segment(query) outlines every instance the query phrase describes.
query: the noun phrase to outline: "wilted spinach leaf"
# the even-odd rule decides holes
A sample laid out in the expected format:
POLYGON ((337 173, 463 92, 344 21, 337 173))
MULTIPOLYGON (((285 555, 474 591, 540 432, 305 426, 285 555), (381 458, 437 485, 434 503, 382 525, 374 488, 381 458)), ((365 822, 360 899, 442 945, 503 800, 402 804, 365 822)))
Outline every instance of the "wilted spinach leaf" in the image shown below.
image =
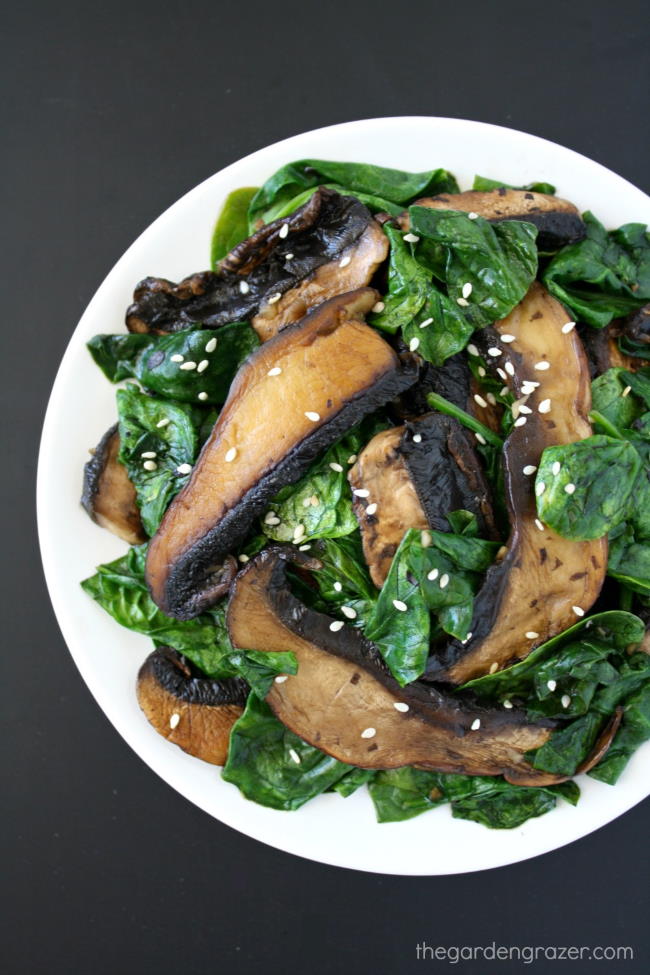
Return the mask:
POLYGON ((279 675, 295 675, 298 670, 296 656, 290 651, 280 652, 252 650, 244 651, 236 650, 228 655, 228 663, 238 675, 244 678, 258 697, 263 698, 268 694, 275 678, 279 675))
POLYGON ((348 625, 363 626, 371 613, 377 598, 377 591, 370 578, 362 552, 359 532, 357 531, 343 538, 321 540, 313 548, 311 552, 321 563, 322 568, 313 574, 313 579, 318 588, 318 598, 312 606, 320 611, 331 613, 344 605, 354 610, 358 614, 354 620, 345 619, 348 625))
POLYGON ((479 175, 475 175, 472 189, 476 191, 489 191, 503 187, 511 189, 523 190, 551 195, 555 195, 556 189, 554 185, 546 182, 534 182, 521 186, 517 186, 501 181, 485 177, 479 175))
POLYGON ((437 788, 437 775, 433 773, 407 766, 394 769, 379 771, 369 785, 369 792, 374 804, 377 819, 379 823, 402 821, 410 819, 446 801, 437 788))
POLYGON ((430 272, 418 262, 413 252, 413 248, 404 241, 402 232, 397 228, 388 224, 383 228, 390 241, 390 250, 388 270, 388 291, 383 299, 384 309, 380 312, 368 316, 369 324, 395 335, 400 328, 405 328, 415 317, 424 305, 432 290, 430 272))
POLYGON ((643 411, 636 397, 629 395, 622 395, 626 388, 630 386, 629 379, 630 374, 621 368, 610 368, 592 381, 592 408, 618 428, 630 427, 635 419, 639 417, 643 411))
POLYGON ((632 755, 638 747, 650 738, 650 680, 646 685, 630 696, 626 702, 621 726, 611 746, 603 759, 588 775, 594 778, 612 785, 616 783, 632 755))
POLYGON ((231 192, 226 199, 215 226, 211 243, 211 268, 216 269, 218 262, 238 244, 249 236, 248 215, 248 208, 252 200, 258 191, 257 187, 242 187, 231 192))

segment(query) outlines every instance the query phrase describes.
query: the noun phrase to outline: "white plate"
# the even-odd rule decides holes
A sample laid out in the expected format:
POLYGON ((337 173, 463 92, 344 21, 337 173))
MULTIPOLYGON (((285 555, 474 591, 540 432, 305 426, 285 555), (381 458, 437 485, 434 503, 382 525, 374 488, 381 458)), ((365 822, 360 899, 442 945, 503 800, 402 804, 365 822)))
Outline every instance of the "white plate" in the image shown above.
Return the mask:
POLYGON ((91 574, 96 565, 122 555, 126 545, 92 523, 79 505, 81 470, 89 449, 115 419, 115 391, 93 363, 84 343, 94 334, 124 331, 124 314, 136 282, 149 273, 177 280, 208 265, 211 231, 226 194, 238 186, 259 185, 284 163, 305 157, 368 162, 416 171, 442 166, 450 169, 466 189, 476 173, 518 184, 538 179, 555 183, 558 192, 584 209, 592 209, 608 227, 631 221, 650 222, 650 199, 627 181, 571 150, 524 133, 477 122, 443 118, 403 117, 352 122, 308 132, 260 150, 214 175, 180 199, 140 236, 113 268, 91 301, 71 339, 55 381, 44 424, 38 470, 38 522, 42 556, 50 594, 63 635, 82 676, 105 714, 138 755, 172 787, 211 815, 238 830, 282 850, 326 863, 375 872, 414 875, 458 873, 500 866, 544 853, 584 836, 623 813, 650 793, 650 742, 638 751, 615 788, 581 777, 582 797, 576 809, 561 801, 556 810, 513 831, 490 831, 476 824, 453 819, 445 806, 404 823, 378 825, 365 790, 345 800, 334 794, 320 796, 296 813, 269 810, 244 799, 235 787, 220 780, 218 770, 186 755, 157 735, 139 711, 134 690, 137 669, 152 646, 147 638, 121 628, 80 589, 79 581, 91 574))

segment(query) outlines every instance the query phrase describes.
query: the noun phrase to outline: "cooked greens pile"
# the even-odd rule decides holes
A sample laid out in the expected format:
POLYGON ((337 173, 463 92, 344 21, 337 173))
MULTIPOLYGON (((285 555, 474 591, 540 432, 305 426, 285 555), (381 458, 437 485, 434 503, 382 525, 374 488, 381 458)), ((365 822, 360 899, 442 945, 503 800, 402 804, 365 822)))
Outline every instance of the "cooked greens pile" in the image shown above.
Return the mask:
MULTIPOLYGON (((520 303, 538 279, 578 323, 585 341, 641 310, 650 300, 650 240, 645 226, 631 223, 609 233, 591 213, 584 214, 585 236, 550 253, 537 247, 538 226, 524 217, 498 221, 465 209, 428 208, 416 200, 460 192, 454 176, 442 168, 413 174, 372 165, 309 159, 285 165, 262 186, 232 192, 218 219, 210 252, 212 268, 239 243, 274 220, 290 216, 322 187, 357 199, 381 219, 389 247, 387 266, 374 280, 383 297, 366 320, 398 350, 419 356, 426 408, 453 418, 473 438, 494 503, 495 531, 481 533, 476 515, 462 507, 444 512, 450 530, 411 528, 404 533, 381 588, 370 577, 348 474, 371 438, 405 420, 390 402, 363 419, 318 455, 300 478, 282 487, 233 553, 240 568, 271 542, 294 545, 320 561, 319 570, 289 569, 292 592, 306 606, 363 631, 401 688, 424 677, 432 651, 450 641, 463 646, 470 640, 477 600, 487 574, 500 562, 508 539, 508 517, 501 460, 516 414, 508 384, 490 368, 490 350, 472 344, 520 303), (460 362, 475 398, 489 413, 474 412, 427 378, 427 368, 441 373, 460 362)), ((454 816, 495 828, 512 828, 555 807, 558 796, 575 805, 580 789, 571 779, 591 755, 612 720, 617 724, 612 743, 588 774, 613 785, 640 744, 650 738, 650 651, 646 629, 650 614, 650 384, 649 345, 640 332, 619 328, 607 339, 621 356, 606 368, 592 368, 592 437, 544 449, 533 479, 537 519, 567 540, 609 539, 607 579, 598 602, 570 628, 535 647, 523 661, 469 681, 449 692, 481 705, 523 710, 532 721, 552 719, 553 734, 527 758, 533 769, 567 777, 567 781, 538 786, 513 785, 502 777, 439 772, 412 766, 374 771, 346 764, 302 740, 276 717, 265 698, 276 677, 297 673, 293 653, 234 649, 228 636, 225 597, 191 620, 172 619, 155 604, 145 580, 146 541, 81 583, 86 592, 121 624, 184 656, 198 675, 218 681, 241 677, 251 688, 244 711, 233 726, 223 776, 251 800, 277 809, 294 810, 321 793, 335 791, 345 798, 366 784, 380 822, 405 820, 445 803, 454 816)), ((154 536, 170 503, 186 485, 240 367, 261 343, 249 321, 233 321, 215 328, 199 321, 170 334, 147 332, 97 336, 87 344, 96 363, 117 388, 119 458, 133 487, 145 537, 154 536)), ((474 191, 502 194, 507 184, 476 176, 474 191)), ((554 186, 539 182, 520 189, 528 193, 554 194, 554 186)))

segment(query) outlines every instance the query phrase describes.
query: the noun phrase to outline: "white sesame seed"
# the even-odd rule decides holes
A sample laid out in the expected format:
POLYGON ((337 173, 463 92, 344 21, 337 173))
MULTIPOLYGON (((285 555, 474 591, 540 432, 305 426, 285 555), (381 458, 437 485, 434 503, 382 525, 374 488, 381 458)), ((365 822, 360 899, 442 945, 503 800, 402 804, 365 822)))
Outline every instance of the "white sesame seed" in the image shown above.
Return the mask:
POLYGON ((478 357, 480 353, 479 352, 478 348, 474 344, 470 343, 467 347, 467 350, 469 354, 475 357, 478 357))
POLYGON ((492 392, 488 392, 487 394, 486 392, 486 398, 489 404, 493 406, 496 406, 496 399, 493 393, 492 392))
POLYGON ((515 375, 515 370, 513 364, 509 361, 508 360, 505 364, 505 370, 508 375, 512 377, 515 375))
POLYGON ((178 354, 174 354, 170 357, 170 361, 174 362, 175 363, 180 363, 184 361, 184 356, 181 354, 176 353, 178 354))
POLYGON ((312 544, 308 543, 299 546, 299 551, 304 552, 304 551, 308 551, 311 549, 311 545, 312 544))
POLYGON ((413 442, 418 444, 422 442, 422 435, 418 433, 417 433, 412 437, 413 442))
POLYGON ((341 592, 342 590, 342 585, 339 581, 335 581, 333 585, 334 590, 337 592, 341 592))
POLYGON ((144 459, 152 459, 156 458, 157 454, 155 451, 148 451, 141 453, 141 457, 144 459))
POLYGON ((161 428, 165 427, 170 423, 170 419, 168 417, 164 417, 159 421, 156 423, 157 428, 161 428))
POLYGON ((548 414, 551 410, 551 401, 548 397, 539 403, 538 408, 538 412, 541 414, 548 414))
POLYGON ((402 713, 406 713, 410 710, 409 705, 403 702, 394 702, 393 707, 398 711, 402 713))
POLYGON ((561 703, 562 707, 566 709, 570 706, 571 702, 571 698, 569 694, 564 694, 561 698, 561 703))
POLYGON ((295 257, 294 256, 293 252, 287 252, 285 255, 285 261, 289 261, 293 259, 295 257))
POLYGON ((201 401, 206 401, 208 398, 208 393, 205 391, 200 391, 198 395, 198 399, 201 401))
POLYGON ((305 411, 304 415, 308 419, 313 422, 318 422, 320 419, 320 414, 314 411, 305 411))
POLYGON ((575 327, 576 323, 573 321, 569 321, 563 325, 561 330, 563 334, 567 334, 571 332, 575 327))
POLYGON ((343 268, 349 265, 351 261, 351 256, 349 255, 344 255, 340 261, 339 264, 339 268, 343 268))
POLYGON ((264 523, 271 526, 275 526, 281 524, 281 519, 275 515, 267 515, 264 520, 264 523))
POLYGON ((473 399, 479 406, 483 408, 487 407, 487 401, 479 394, 474 394, 473 399))
POLYGON ((282 296, 280 292, 275 292, 272 296, 268 298, 268 304, 274 304, 278 302, 281 298, 282 296))
POLYGON ((275 366, 277 367, 273 367, 268 371, 267 375, 271 377, 279 375, 283 372, 282 371, 281 367, 275 366))
POLYGON ((477 369, 478 375, 483 379, 486 375, 486 370, 483 366, 479 366, 477 369))
POLYGON ((307 498, 303 500, 303 507, 310 507, 311 505, 311 499, 309 498, 307 498))
POLYGON ((491 674, 495 673, 499 668, 499 664, 495 661, 490 665, 489 672, 491 674))
POLYGON ((377 503, 372 503, 368 505, 367 506, 365 510, 365 514, 370 516, 375 514, 378 506, 377 503))
POLYGON ((330 462, 328 466, 329 466, 329 468, 335 472, 339 473, 343 473, 343 468, 341 464, 336 462, 330 462))
POLYGON ((416 235, 409 232, 403 236, 403 240, 410 243, 416 243, 420 241, 420 237, 416 235))
POLYGON ((535 520, 535 524, 539 531, 544 531, 545 527, 541 521, 537 518, 535 520))
POLYGON ((462 288, 462 294, 463 298, 469 298, 472 292, 473 287, 471 282, 466 282, 462 288))
POLYGON ((516 340, 516 336, 513 335, 508 333, 505 333, 500 336, 501 341, 506 343, 510 343, 516 340))
POLYGON ((184 463, 176 467, 176 472, 182 475, 188 474, 192 471, 192 466, 188 463, 184 463))
POLYGON ((409 349, 412 353, 416 351, 420 344, 420 339, 417 337, 415 337, 410 340, 409 345, 409 349))
POLYGON ((368 727, 361 732, 361 737, 364 739, 368 739, 373 738, 376 734, 376 729, 372 727, 368 727))
POLYGON ((288 235, 289 231, 289 227, 288 223, 284 223, 281 227, 279 231, 279 237, 284 240, 288 235))
POLYGON ((432 537, 431 532, 427 530, 423 530, 421 533, 421 544, 423 548, 427 548, 431 546, 433 540, 432 537))
POLYGON ((502 397, 509 393, 509 386, 505 385, 500 389, 500 394, 502 397))
POLYGON ((288 675, 280 675, 275 678, 275 683, 281 684, 282 683, 286 682, 287 678, 288 680, 288 675))
POLYGON ((320 501, 317 495, 312 495, 310 499, 309 498, 311 506, 316 507, 320 506, 320 501))
POLYGON ((623 397, 627 397, 631 391, 631 386, 627 385, 620 395, 623 397))
POLYGON ((466 641, 467 642, 472 638, 473 634, 471 631, 467 633, 466 641))
POLYGON ((526 424, 527 420, 528 419, 524 416, 519 416, 515 421, 513 425, 515 427, 520 427, 526 424))
POLYGON ((523 403, 518 403, 517 405, 520 413, 526 415, 532 414, 532 409, 523 403))
POLYGON ((440 582, 439 584, 441 589, 445 589, 449 582, 449 575, 445 573, 440 578, 440 582))
POLYGON ((156 470, 158 465, 154 460, 147 460, 143 462, 143 467, 145 471, 152 472, 156 470))
POLYGON ((469 219, 474 220, 478 218, 478 214, 476 212, 470 211, 467 215, 469 219))
POLYGON ((183 362, 180 366, 180 369, 184 371, 191 371, 197 369, 197 363, 191 360, 183 362))
POLYGON ((439 572, 438 568, 433 568, 427 575, 427 579, 430 581, 434 581, 438 578, 439 572))
POLYGON ((530 395, 540 386, 539 382, 529 380, 525 380, 522 385, 522 393, 525 395, 530 395))
POLYGON ((294 528, 293 537, 296 542, 301 540, 305 535, 305 527, 302 523, 298 523, 294 528))
POLYGON ((523 467, 523 473, 528 476, 533 474, 537 471, 537 467, 533 465, 527 465, 523 467))
POLYGON ((503 707, 507 709, 511 709, 513 708, 513 704, 512 703, 509 699, 505 699, 503 702, 503 707))
POLYGON ((561 467, 561 465, 559 461, 554 461, 556 462, 553 462, 551 470, 553 475, 556 476, 560 473, 561 467))
POLYGON ((200 373, 204 372, 207 368, 209 364, 209 360, 208 359, 204 359, 199 362, 199 363, 197 367, 197 372, 200 373))
POLYGON ((487 444, 485 439, 480 433, 476 433, 475 436, 479 444, 483 445, 487 444))
POLYGON ((534 364, 534 369, 540 371, 545 371, 550 368, 550 364, 547 360, 543 360, 538 362, 534 364))
POLYGON ((238 555, 238 561, 243 564, 245 564, 249 562, 250 561, 250 557, 246 554, 242 553, 238 555))
POLYGON ((217 346, 217 337, 212 337, 207 343, 205 347, 205 352, 210 353, 214 352, 217 346))
POLYGON ((567 483, 564 488, 565 492, 570 495, 571 495, 575 492, 576 488, 575 484, 571 483, 567 483))
POLYGON ((232 447, 225 453, 225 462, 229 463, 233 461, 236 457, 238 452, 236 447, 232 447))
POLYGON ((419 327, 421 328, 425 328, 429 326, 429 325, 433 323, 433 318, 430 317, 421 322, 419 327))
POLYGON ((546 487, 545 482, 541 481, 536 484, 535 489, 535 493, 538 498, 544 493, 546 487))
POLYGON ((456 299, 458 305, 462 307, 466 307, 470 304, 469 303, 465 298, 461 297, 460 297, 456 299))
POLYGON ((369 497, 370 493, 368 489, 359 488, 355 488, 352 493, 356 496, 361 498, 365 498, 369 497))
POLYGON ((169 721, 169 725, 172 730, 176 728, 180 721, 180 715, 178 712, 174 712, 170 717, 169 721))
POLYGON ((555 691, 557 687, 557 683, 555 680, 551 679, 547 681, 547 687, 549 691, 553 692, 555 691))
POLYGON ((340 607, 342 613, 349 619, 355 619, 357 616, 357 612, 350 606, 343 605, 340 607))
POLYGON ((351 465, 355 463, 357 459, 357 455, 356 454, 352 454, 348 457, 347 462, 350 466, 351 465))
POLYGON ((242 280, 239 284, 239 289, 242 294, 246 294, 250 291, 249 285, 247 282, 242 280))
POLYGON ((585 610, 579 606, 575 605, 571 607, 575 615, 579 617, 583 617, 585 614, 585 610))
POLYGON ((471 730, 473 731, 478 731, 481 725, 481 720, 478 718, 474 719, 474 720, 471 725, 471 730))
POLYGON ((525 632, 525 638, 533 640, 539 638, 539 633, 533 630, 525 632))
POLYGON ((289 748, 289 755, 293 762, 297 764, 301 764, 301 759, 297 752, 293 748, 289 748))
POLYGON ((384 311, 385 307, 385 303, 383 301, 379 301, 371 308, 372 312, 378 314, 384 311))
POLYGON ((488 354, 492 357, 497 357, 501 355, 502 354, 502 350, 497 347, 490 347, 488 350, 488 354))
POLYGON ((337 632, 341 630, 344 626, 344 621, 340 620, 336 620, 330 623, 329 629, 333 632, 337 632))
POLYGON ((392 603, 395 609, 401 612, 405 612, 408 608, 406 603, 398 599, 393 599, 392 603))

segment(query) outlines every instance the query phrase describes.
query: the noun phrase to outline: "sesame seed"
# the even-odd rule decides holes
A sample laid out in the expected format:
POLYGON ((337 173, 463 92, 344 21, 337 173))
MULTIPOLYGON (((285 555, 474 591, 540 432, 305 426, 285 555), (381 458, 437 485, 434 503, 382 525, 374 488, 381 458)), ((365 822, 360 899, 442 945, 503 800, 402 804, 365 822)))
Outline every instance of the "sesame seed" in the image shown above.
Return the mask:
POLYGON ((507 375, 504 370, 499 367, 497 367, 496 371, 500 378, 505 382, 507 382, 507 375))
POLYGON ((552 465, 552 474, 556 476, 560 473, 561 467, 561 465, 559 461, 555 461, 552 465))
POLYGON ((566 709, 570 706, 571 702, 571 698, 569 694, 564 694, 561 699, 561 703, 562 707, 566 709))
POLYGON ((533 640, 539 638, 539 633, 533 630, 525 632, 525 638, 533 640))
POLYGON ((466 307, 470 304, 469 303, 465 298, 461 297, 460 297, 456 299, 458 305, 462 307, 466 307))
POLYGON ((339 581, 335 581, 337 582, 334 582, 333 587, 336 592, 341 592, 342 590, 342 585, 339 581))
POLYGON ((433 318, 430 317, 421 322, 419 327, 421 328, 425 328, 429 326, 429 325, 433 323, 433 318))
POLYGON ((431 532, 427 530, 423 530, 421 533, 421 544, 423 548, 427 548, 431 546, 433 540, 432 537, 431 532))
POLYGON ((463 285, 462 290, 462 296, 465 298, 469 298, 472 292, 473 288, 471 282, 468 282, 463 285))
POLYGON ((288 223, 284 223, 281 227, 279 231, 279 237, 284 240, 288 235, 289 231, 289 227, 288 223))
POLYGON ((409 232, 403 236, 403 240, 410 243, 416 243, 420 241, 420 237, 416 235, 409 232))
POLYGON ((547 681, 547 687, 549 691, 553 692, 555 691, 557 687, 557 683, 555 680, 551 679, 547 681))
POLYGON ((348 457, 347 462, 350 466, 351 465, 355 463, 357 459, 357 455, 356 454, 352 454, 348 457))
POLYGON ((513 364, 509 361, 508 360, 505 364, 505 370, 508 375, 512 377, 514 376, 515 372, 515 370, 513 364))
POLYGON ((304 415, 308 419, 313 422, 318 422, 320 419, 320 414, 314 411, 305 411, 304 415))
POLYGON ((471 631, 467 633, 466 641, 467 642, 472 638, 473 634, 471 631))
POLYGON ((304 552, 304 551, 308 551, 311 549, 311 545, 312 544, 309 543, 302 545, 299 546, 299 551, 304 552))
POLYGON ((384 311, 385 307, 385 303, 383 301, 379 301, 371 308, 372 312, 378 314, 384 311))
POLYGON ((492 392, 488 392, 487 394, 486 392, 486 397, 489 404, 493 406, 496 406, 496 399, 493 393, 492 392))
POLYGON ((523 467, 523 473, 528 476, 533 474, 537 471, 537 467, 533 465, 527 465, 523 467))
POLYGON ((502 342, 509 343, 513 342, 517 338, 513 335, 508 333, 505 333, 500 336, 502 342))
POLYGON ((376 734, 376 729, 372 727, 368 727, 361 732, 361 738, 368 739, 373 738, 376 734))
POLYGON ((170 357, 170 361, 174 362, 175 363, 180 363, 184 361, 184 356, 181 354, 176 353, 178 354, 174 354, 170 357))
POLYGON ((491 674, 495 673, 499 668, 499 664, 495 661, 490 665, 489 672, 491 674))
POLYGON ((333 632, 337 632, 341 630, 344 626, 344 621, 340 620, 336 620, 330 623, 329 629, 333 632))
POLYGON ((534 369, 540 371, 545 371, 550 368, 550 364, 547 360, 543 360, 538 362, 534 365, 534 369))
POLYGON ((339 473, 343 472, 343 468, 341 464, 336 462, 330 462, 328 466, 335 472, 339 473))
POLYGON ((317 495, 315 495, 315 494, 311 496, 310 501, 311 506, 316 507, 320 505, 320 501, 317 495))
POLYGON ((232 447, 225 453, 225 462, 229 463, 233 461, 236 457, 238 452, 236 447, 232 447))
POLYGON ((551 410, 551 400, 548 398, 543 400, 539 403, 538 410, 539 414, 548 414, 551 410))
POLYGON ((529 380, 525 380, 522 385, 522 393, 525 395, 530 395, 540 386, 539 382, 529 380))
POLYGON ((275 366, 277 367, 273 367, 268 371, 267 375, 271 377, 279 375, 283 372, 282 371, 281 367, 275 366))
POLYGON ((438 578, 439 572, 438 568, 433 568, 427 575, 427 579, 430 581, 434 581, 438 578))
POLYGON ((541 481, 536 484, 535 489, 535 493, 538 498, 544 493, 546 487, 545 482, 541 481))
POLYGON ((375 514, 378 506, 377 503, 372 503, 367 506, 365 510, 365 514, 370 516, 375 514))
POLYGON ((486 370, 483 366, 479 366, 477 370, 479 376, 482 378, 486 376, 486 370))
POLYGON ((415 337, 410 340, 409 345, 409 350, 412 352, 416 351, 420 344, 420 339, 417 337, 415 337))
POLYGON ((293 762, 297 764, 301 764, 301 759, 297 752, 293 748, 289 748, 289 755, 293 762))
POLYGON ((172 730, 176 728, 180 721, 180 715, 178 712, 174 712, 170 717, 169 721, 169 725, 172 730))
POLYGON ((143 464, 143 468, 147 471, 152 472, 156 470, 158 465, 154 460, 146 460, 143 464))
POLYGON ((575 492, 576 488, 575 484, 571 483, 567 483, 564 488, 565 492, 570 495, 571 495, 575 492))
POLYGON ((519 413, 527 415, 532 414, 532 409, 523 403, 518 404, 519 413))
POLYGON ((620 395, 623 397, 627 397, 631 391, 631 386, 627 385, 620 395))
POLYGON ((302 523, 298 523, 294 529, 293 535, 294 541, 300 541, 304 537, 305 533, 305 527, 302 523))
POLYGON ((189 371, 196 370, 197 366, 196 362, 190 360, 184 362, 180 365, 180 369, 184 371, 189 371))
POLYGON ((575 327, 576 323, 573 321, 569 321, 563 325, 561 330, 563 334, 567 334, 571 332, 575 327))
POLYGON ((474 220, 478 218, 478 214, 476 212, 470 211, 467 215, 469 219, 474 220))
POLYGON ((401 612, 405 612, 408 608, 406 603, 398 599, 393 599, 392 603, 393 603, 394 608, 401 612))
POLYGON ((479 406, 483 408, 487 407, 487 401, 479 394, 474 394, 473 399, 479 406))
POLYGON ((527 420, 528 419, 524 416, 519 416, 515 421, 513 425, 513 426, 518 427, 520 427, 526 424, 527 420))
POLYGON ((585 614, 585 610, 579 606, 575 605, 571 607, 575 615, 579 617, 583 617, 585 614))
POLYGON ((249 284, 245 281, 241 281, 239 284, 239 289, 242 294, 246 294, 250 291, 249 284))
POLYGON ((293 252, 287 252, 285 255, 285 261, 289 261, 293 259, 295 257, 294 256, 293 252))
POLYGON ((535 524, 539 531, 544 531, 545 527, 541 521, 537 518, 535 520, 535 524))
POLYGON ((287 678, 288 680, 288 675, 280 675, 275 678, 275 683, 281 684, 282 683, 286 682, 287 678))
POLYGON ((343 268, 349 265, 351 261, 351 256, 349 255, 344 255, 340 261, 339 264, 339 268, 343 268))
POLYGON ((208 359, 204 359, 199 362, 199 363, 197 367, 197 372, 200 373, 204 372, 207 368, 209 364, 209 360, 208 359))
POLYGON ((394 702, 393 707, 398 711, 402 713, 406 713, 410 710, 409 705, 403 702, 394 702))
POLYGON ((500 394, 502 397, 509 393, 509 386, 505 385, 500 389, 500 394))
POLYGON ((470 343, 467 347, 467 350, 469 354, 475 357, 478 357, 480 353, 479 352, 478 348, 474 344, 470 343))
POLYGON ((513 708, 513 704, 512 703, 509 699, 505 699, 503 702, 503 707, 507 709, 511 709, 513 708))
POLYGON ((502 350, 497 347, 490 347, 488 350, 488 354, 493 357, 497 357, 501 355, 502 354, 502 350))
POLYGON ((358 497, 365 498, 369 497, 370 493, 368 489, 359 488, 357 489, 353 489, 353 494, 358 497))
POLYGON ((342 613, 349 619, 355 619, 357 616, 357 612, 350 606, 343 605, 340 607, 342 613))
POLYGON ((483 445, 487 444, 485 439, 480 433, 476 433, 475 436, 479 444, 483 445))
POLYGON ((210 353, 214 352, 217 346, 217 337, 212 337, 207 343, 205 347, 205 352, 210 353))
POLYGON ((156 423, 157 428, 161 428, 165 427, 170 423, 170 419, 168 417, 164 417, 159 421, 156 423))
POLYGON ((188 463, 183 463, 176 468, 176 472, 182 475, 188 474, 192 471, 192 466, 188 463))
POLYGON ((238 561, 243 564, 245 564, 249 562, 250 561, 250 557, 246 554, 242 553, 238 555, 238 561))
POLYGON ((412 439, 414 443, 418 443, 418 444, 422 442, 422 435, 418 433, 416 433, 413 437, 412 439))
POLYGON ((280 292, 275 292, 272 296, 268 298, 268 304, 274 304, 278 302, 281 298, 282 296, 280 292))
POLYGON ((474 719, 474 720, 471 725, 471 730, 473 731, 478 731, 481 725, 481 720, 478 718, 474 719))
POLYGON ((198 399, 201 401, 206 401, 208 398, 208 393, 205 391, 200 391, 198 395, 198 399))
POLYGON ((445 573, 441 576, 439 585, 441 589, 443 589, 448 585, 449 581, 449 575, 445 573))
POLYGON ((144 459, 152 459, 156 458, 157 454, 155 451, 148 451, 141 453, 141 457, 144 459))
POLYGON ((311 505, 311 499, 309 498, 307 498, 303 500, 303 507, 310 507, 311 505))

